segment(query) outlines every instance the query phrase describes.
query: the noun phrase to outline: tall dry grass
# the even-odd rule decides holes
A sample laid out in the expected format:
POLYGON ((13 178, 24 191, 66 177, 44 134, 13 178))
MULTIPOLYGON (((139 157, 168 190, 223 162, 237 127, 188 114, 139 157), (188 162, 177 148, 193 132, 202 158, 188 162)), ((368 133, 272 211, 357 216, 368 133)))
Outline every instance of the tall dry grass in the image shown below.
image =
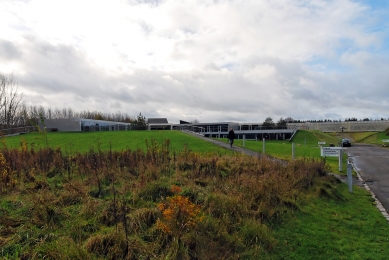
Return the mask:
POLYGON ((236 259, 246 254, 256 256, 273 248, 278 243, 272 235, 271 227, 299 208, 299 200, 318 183, 327 180, 325 161, 308 159, 285 162, 276 161, 266 157, 257 158, 241 155, 232 156, 194 153, 187 147, 180 153, 170 152, 168 139, 161 143, 149 139, 146 153, 139 150, 108 151, 94 150, 69 156, 58 149, 45 148, 40 150, 28 149, 22 144, 20 149, 3 149, 0 154, 1 191, 4 195, 18 193, 26 210, 9 217, 22 222, 31 229, 36 228, 49 233, 55 230, 60 234, 43 243, 33 242, 26 243, 21 239, 17 239, 18 229, 9 232, 1 238, 22 245, 20 254, 30 256, 39 251, 40 256, 56 256, 68 253, 63 248, 59 249, 58 242, 64 240, 69 246, 69 255, 127 259, 157 258, 204 259, 236 259))

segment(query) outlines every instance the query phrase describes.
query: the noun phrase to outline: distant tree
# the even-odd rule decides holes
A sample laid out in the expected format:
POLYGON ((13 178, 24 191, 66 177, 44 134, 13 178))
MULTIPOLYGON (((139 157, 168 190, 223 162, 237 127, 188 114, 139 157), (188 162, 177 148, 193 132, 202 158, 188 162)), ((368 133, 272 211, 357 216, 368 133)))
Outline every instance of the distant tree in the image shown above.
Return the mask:
POLYGON ((97 120, 103 120, 103 117, 101 113, 95 113, 94 115, 94 119, 97 120))
POLYGON ((51 108, 48 108, 47 111, 46 115, 47 113, 47 117, 45 118, 50 119, 52 119, 53 113, 51 108))
POLYGON ((277 123, 277 127, 281 128, 285 128, 287 123, 286 120, 281 117, 278 121, 277 123))
POLYGON ((262 122, 262 126, 267 127, 273 127, 275 125, 272 118, 271 117, 267 117, 263 123, 262 122))
POLYGON ((200 122, 196 119, 195 119, 189 123, 196 124, 200 122))
POLYGON ((287 123, 291 123, 295 121, 292 117, 287 117, 284 119, 286 122, 287 123))
POLYGON ((137 120, 134 120, 133 124, 137 125, 138 126, 145 126, 146 124, 146 119, 140 112, 139 114, 136 119, 137 120))
POLYGON ((17 84, 12 74, 8 76, 0 74, 0 120, 1 124, 8 128, 9 128, 17 123, 20 112, 24 103, 22 94, 18 90, 17 84))

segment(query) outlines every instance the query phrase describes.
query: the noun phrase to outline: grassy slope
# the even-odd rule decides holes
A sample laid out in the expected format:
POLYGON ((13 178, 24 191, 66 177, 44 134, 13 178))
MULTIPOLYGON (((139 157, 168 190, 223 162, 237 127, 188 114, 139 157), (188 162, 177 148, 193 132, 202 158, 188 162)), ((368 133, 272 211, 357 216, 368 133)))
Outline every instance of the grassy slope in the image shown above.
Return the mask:
POLYGON ((296 212, 295 216, 287 221, 275 230, 276 237, 280 240, 275 253, 271 258, 288 259, 385 259, 385 255, 389 254, 389 250, 386 246, 388 242, 387 233, 388 227, 388 223, 376 209, 370 195, 363 188, 355 187, 352 195, 348 191, 346 185, 339 185, 337 190, 339 191, 339 199, 334 199, 324 198, 312 200, 301 207, 301 211, 296 212))
MULTIPOLYGON (((58 147, 67 152, 72 152, 77 151, 82 153, 87 151, 92 148, 93 149, 109 150, 111 148, 118 151, 130 148, 133 150, 139 149, 146 150, 146 140, 156 139, 159 143, 166 139, 170 139, 170 146, 173 151, 180 151, 184 149, 184 145, 187 144, 193 151, 200 152, 206 151, 209 152, 215 152, 225 154, 230 154, 230 151, 199 139, 190 135, 176 131, 120 131, 116 132, 76 132, 62 133, 64 132, 47 133, 48 146, 54 148, 58 147)), ((22 141, 24 141, 29 145, 27 146, 36 148, 45 147, 46 143, 46 138, 40 134, 36 133, 29 134, 18 136, 6 137, 5 142, 8 148, 19 148, 22 141)))
POLYGON ((382 144, 382 140, 387 139, 389 139, 389 135, 388 137, 384 132, 374 132, 367 136, 366 136, 360 140, 361 143, 365 143, 376 144, 381 145, 382 144))

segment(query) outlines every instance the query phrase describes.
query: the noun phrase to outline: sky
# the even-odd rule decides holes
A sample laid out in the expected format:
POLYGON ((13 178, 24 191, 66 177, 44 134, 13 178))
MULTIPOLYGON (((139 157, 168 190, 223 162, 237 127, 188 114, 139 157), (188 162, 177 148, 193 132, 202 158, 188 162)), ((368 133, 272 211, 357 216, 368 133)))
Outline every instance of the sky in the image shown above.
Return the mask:
POLYGON ((389 117, 389 0, 228 0, 198 1, 184 0, 0 0, 0 73, 4 75, 12 74, 27 105, 61 109, 70 107, 75 111, 99 111, 105 113, 126 113, 136 117, 140 112, 147 118, 165 117, 172 124, 180 120, 206 122, 262 122, 269 116, 276 122, 281 118, 291 117, 299 120, 322 119, 343 120, 349 117, 379 119, 389 117))

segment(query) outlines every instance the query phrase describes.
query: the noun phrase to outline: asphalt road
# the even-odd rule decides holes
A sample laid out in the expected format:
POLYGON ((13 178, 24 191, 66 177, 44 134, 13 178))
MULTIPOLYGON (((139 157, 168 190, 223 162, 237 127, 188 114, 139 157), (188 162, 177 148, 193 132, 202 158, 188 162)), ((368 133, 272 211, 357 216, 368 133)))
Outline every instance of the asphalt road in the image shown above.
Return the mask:
POLYGON ((356 145, 345 149, 345 151, 349 157, 349 159, 353 164, 356 170, 357 170, 364 181, 375 195, 376 197, 381 203, 388 213, 389 211, 389 149, 387 149, 370 145, 356 145))

